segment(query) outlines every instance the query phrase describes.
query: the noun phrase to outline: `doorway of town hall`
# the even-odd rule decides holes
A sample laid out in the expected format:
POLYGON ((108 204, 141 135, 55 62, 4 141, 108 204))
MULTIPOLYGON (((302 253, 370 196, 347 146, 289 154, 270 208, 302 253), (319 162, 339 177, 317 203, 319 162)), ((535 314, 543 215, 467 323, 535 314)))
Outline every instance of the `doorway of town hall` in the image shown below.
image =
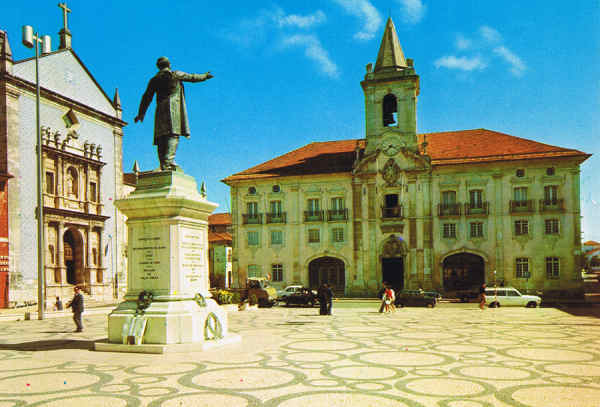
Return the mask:
POLYGON ((85 283, 83 257, 83 239, 81 233, 75 228, 69 228, 64 234, 63 238, 64 250, 64 264, 66 268, 66 278, 68 283, 74 285, 81 285, 85 283))
POLYGON ((309 284, 311 289, 316 289, 323 284, 328 284, 337 296, 343 295, 345 287, 345 268, 344 263, 342 260, 332 257, 320 257, 320 258, 313 260, 309 263, 309 284))
POLYGON ((478 255, 470 253, 460 253, 446 257, 443 262, 443 283, 445 291, 452 291, 470 289, 477 287, 484 283, 485 279, 485 274, 484 259, 478 255))
POLYGON ((393 288, 395 292, 398 292, 404 288, 404 257, 392 257, 390 258, 382 258, 382 282, 387 282, 393 288))

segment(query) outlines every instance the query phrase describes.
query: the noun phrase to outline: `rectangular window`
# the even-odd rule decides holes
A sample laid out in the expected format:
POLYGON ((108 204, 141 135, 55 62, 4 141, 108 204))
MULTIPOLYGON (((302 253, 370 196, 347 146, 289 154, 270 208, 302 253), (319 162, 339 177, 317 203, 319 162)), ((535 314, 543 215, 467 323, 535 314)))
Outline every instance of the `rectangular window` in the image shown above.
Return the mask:
POLYGON ((260 266, 258 265, 248 265, 248 270, 247 268, 248 273, 248 277, 261 277, 260 266))
POLYGON ((554 279, 559 278, 560 274, 560 265, 559 258, 557 257, 546 257, 546 268, 547 278, 550 279, 554 279))
POLYGON ((308 232, 308 242, 311 243, 315 243, 320 242, 320 230, 318 229, 309 229, 308 232))
POLYGON ((529 233, 528 220, 519 220, 515 221, 515 235, 528 235, 529 233))
POLYGON ((283 244, 283 232, 280 230, 273 230, 275 231, 271 231, 271 245, 279 245, 283 244))
POLYGON ((344 229, 342 228, 334 228, 332 229, 333 241, 336 242, 343 242, 344 240, 344 229))
POLYGON ((338 197, 336 197, 331 199, 331 209, 335 211, 340 211, 344 209, 345 209, 345 207, 344 198, 338 197))
POLYGON ((518 188, 514 188, 514 201, 516 201, 516 205, 519 206, 526 206, 527 196, 527 187, 516 187, 518 188))
POLYGON ((247 205, 247 213, 250 217, 257 216, 258 212, 258 203, 256 202, 248 202, 247 205))
POLYGON ((454 223, 446 223, 444 224, 443 225, 443 237, 446 238, 456 238, 456 224, 454 223))
POLYGON ((559 232, 559 220, 557 219, 546 219, 545 222, 545 234, 558 234, 559 232))
POLYGON ((259 232, 257 231, 248 231, 247 234, 247 240, 248 246, 258 246, 259 244, 259 232))
POLYGON ((470 204, 470 208, 475 209, 479 209, 483 207, 482 194, 482 190, 472 190, 470 191, 469 192, 470 204))
POLYGON ((398 206, 399 202, 398 194, 389 194, 385 195, 385 207, 388 208, 394 208, 398 206))
POLYGON ((272 216, 281 216, 282 210, 282 205, 281 201, 271 201, 270 204, 270 212, 272 216))
POLYGON ((470 225, 470 237, 472 238, 483 237, 483 223, 481 222, 471 222, 470 225))
POLYGON ((456 191, 443 191, 442 194, 442 206, 447 208, 452 206, 456 204, 456 191))
POLYGON ((271 269, 272 281, 278 282, 283 281, 283 265, 281 264, 272 264, 271 269))
POLYGON ((319 211, 320 209, 320 200, 318 199, 308 199, 307 204, 307 209, 308 211, 313 213, 319 211))
POLYGON ((97 187, 95 182, 90 182, 90 196, 89 198, 91 202, 97 202, 97 187))
POLYGON ((516 277, 519 278, 528 278, 530 277, 529 270, 529 259, 527 258, 516 258, 516 277))
POLYGON ((54 180, 54 173, 52 172, 47 172, 45 173, 46 183, 46 193, 52 195, 54 195, 55 191, 54 180))
POLYGON ((545 186, 544 189, 544 196, 545 204, 548 205, 555 205, 557 204, 558 196, 558 187, 553 185, 549 186, 545 186))

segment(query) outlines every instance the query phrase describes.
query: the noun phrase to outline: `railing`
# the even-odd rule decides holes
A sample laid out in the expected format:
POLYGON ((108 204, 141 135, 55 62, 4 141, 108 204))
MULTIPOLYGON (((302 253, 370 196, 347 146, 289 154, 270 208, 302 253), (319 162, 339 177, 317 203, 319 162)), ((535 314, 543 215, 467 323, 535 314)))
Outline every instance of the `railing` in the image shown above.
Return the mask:
POLYGON ((324 211, 320 210, 315 210, 317 211, 304 211, 304 220, 305 222, 318 221, 323 221, 324 217, 324 211))
POLYGON ((277 212, 275 213, 266 213, 266 222, 267 224, 274 223, 286 223, 286 212, 277 212))
POLYGON ((397 205, 399 206, 391 207, 382 207, 382 218, 402 218, 404 217, 403 213, 403 209, 402 205, 397 205))
POLYGON ((243 214, 243 224, 262 224, 262 214, 256 213, 253 213, 249 214, 243 214))
POLYGON ((449 216, 460 216, 461 214, 461 210, 462 204, 458 203, 444 204, 443 202, 442 204, 438 204, 438 216, 442 217, 449 216))
POLYGON ((564 211, 564 200, 562 199, 552 199, 548 200, 544 199, 539 201, 540 209, 541 212, 556 211, 564 211))
POLYGON ((465 203, 464 205, 465 215, 467 216, 489 215, 489 206, 487 200, 486 202, 470 203, 465 203))
POLYGON ((509 207, 510 214, 511 213, 515 213, 534 212, 535 210, 535 201, 533 200, 510 200, 509 207))
POLYGON ((347 208, 344 209, 340 209, 328 210, 327 213, 327 217, 328 221, 348 220, 348 212, 347 208))

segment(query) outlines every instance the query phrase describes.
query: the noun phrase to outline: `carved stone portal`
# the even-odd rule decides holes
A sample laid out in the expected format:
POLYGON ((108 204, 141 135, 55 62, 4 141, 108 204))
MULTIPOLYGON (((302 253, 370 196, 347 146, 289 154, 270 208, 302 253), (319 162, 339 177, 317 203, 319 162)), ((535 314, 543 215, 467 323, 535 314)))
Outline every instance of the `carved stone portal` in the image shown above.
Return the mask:
POLYGON ((382 257, 387 258, 400 257, 405 256, 407 252, 406 245, 405 241, 400 237, 392 234, 386 241, 383 246, 382 257))

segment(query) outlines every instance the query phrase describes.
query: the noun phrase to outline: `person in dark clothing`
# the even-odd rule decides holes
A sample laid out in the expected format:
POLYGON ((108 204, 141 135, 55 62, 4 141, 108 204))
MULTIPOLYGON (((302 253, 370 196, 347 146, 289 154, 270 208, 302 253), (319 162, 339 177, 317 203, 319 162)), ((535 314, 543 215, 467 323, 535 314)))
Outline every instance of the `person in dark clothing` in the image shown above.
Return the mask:
POLYGON ((328 299, 328 294, 326 286, 326 284, 322 284, 319 288, 317 292, 317 294, 319 301, 320 309, 319 314, 322 315, 327 315, 328 299))
POLYGON ((63 304, 59 296, 56 297, 55 307, 56 311, 62 311, 63 309, 63 304))
POLYGON ((74 296, 72 300, 67 304, 67 308, 71 307, 73 314, 73 319, 76 325, 76 332, 82 332, 83 330, 82 318, 82 314, 84 310, 84 299, 80 287, 76 286, 74 288, 74 296))
POLYGON ((327 296, 327 315, 332 315, 332 305, 334 293, 333 292, 327 283, 325 285, 327 296))

